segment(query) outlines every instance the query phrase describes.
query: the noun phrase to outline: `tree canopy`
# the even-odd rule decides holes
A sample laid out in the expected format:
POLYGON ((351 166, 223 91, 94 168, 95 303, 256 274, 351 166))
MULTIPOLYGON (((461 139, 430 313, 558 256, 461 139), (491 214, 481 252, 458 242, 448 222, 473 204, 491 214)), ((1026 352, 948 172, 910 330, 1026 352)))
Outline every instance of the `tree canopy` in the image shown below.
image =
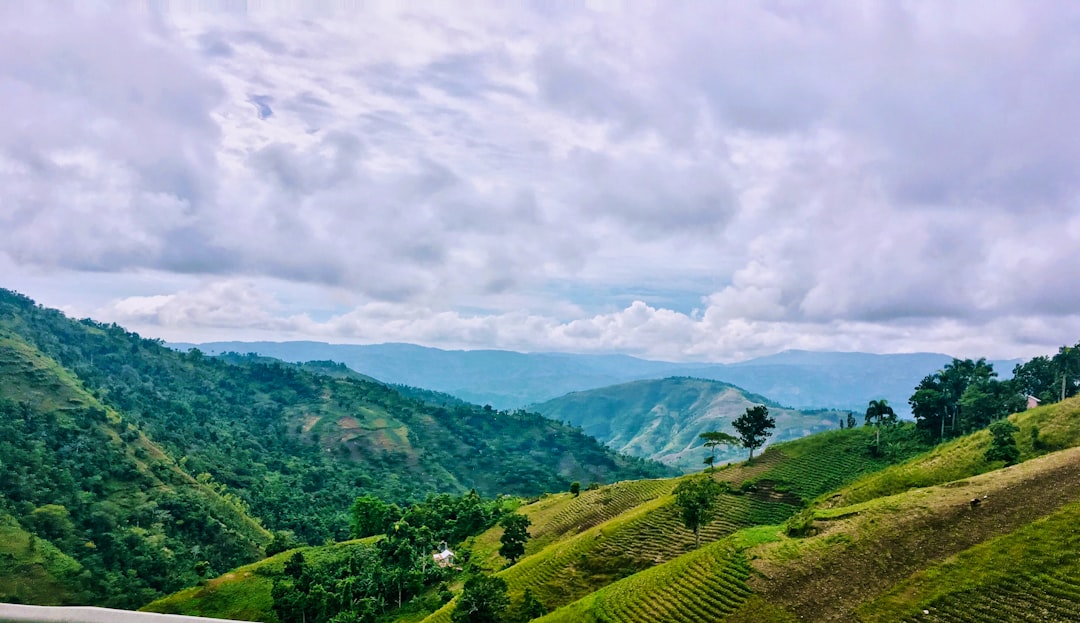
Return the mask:
POLYGON ((733 422, 733 426, 739 435, 739 439, 743 447, 749 449, 750 453, 748 461, 752 461, 754 450, 761 447, 771 435, 769 431, 775 428, 775 419, 769 416, 768 409, 765 405, 758 405, 747 408, 745 413, 733 422))
POLYGON ((707 431, 699 435, 699 438, 704 440, 704 446, 712 451, 710 456, 705 458, 705 464, 709 465, 709 471, 713 470, 715 461, 716 447, 723 445, 740 445, 740 440, 736 437, 725 432, 715 431, 707 431))
POLYGON ((680 512, 680 517, 686 527, 694 532, 695 538, 695 547, 700 547, 700 528, 708 523, 715 515, 717 498, 722 491, 722 486, 710 476, 701 475, 684 479, 673 492, 680 512))
POLYGON ((525 553, 525 544, 530 536, 527 530, 531 523, 528 517, 515 513, 507 514, 499 523, 505 529, 500 539, 501 545, 498 552, 512 564, 525 553))

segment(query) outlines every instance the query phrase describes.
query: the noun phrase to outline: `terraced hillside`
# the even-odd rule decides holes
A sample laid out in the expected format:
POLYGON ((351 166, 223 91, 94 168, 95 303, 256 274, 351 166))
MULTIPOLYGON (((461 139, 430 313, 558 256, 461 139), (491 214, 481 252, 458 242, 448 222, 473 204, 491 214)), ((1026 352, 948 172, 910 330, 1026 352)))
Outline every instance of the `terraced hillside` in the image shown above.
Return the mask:
MULTIPOLYGON (((671 493, 677 480, 622 483, 584 493, 577 500, 566 495, 541 501, 520 510, 534 521, 532 532, 536 537, 525 559, 498 574, 507 581, 511 595, 518 596, 528 589, 549 609, 570 603, 622 578, 677 559, 693 549, 694 535, 682 524, 671 493)), ((871 434, 864 430, 847 430, 776 445, 753 462, 715 471, 715 479, 731 483, 734 492, 721 495, 718 516, 701 530, 703 543, 717 542, 747 527, 779 524, 796 512, 802 503, 801 493, 807 500, 820 494, 821 483, 841 483, 888 464, 888 458, 872 459, 865 450, 871 434), (747 493, 741 493, 742 483, 747 483, 747 493)), ((454 607, 453 602, 426 619, 424 623, 447 623, 454 607)), ((499 533, 498 528, 476 539, 481 551, 492 549, 499 533)))
MULTIPOLYGON (((579 497, 558 493, 518 509, 533 521, 527 555, 509 568, 497 553, 498 527, 473 540, 474 559, 507 581, 512 602, 520 601, 526 589, 550 611, 541 622, 682 623, 804 621, 942 621, 961 623, 991 621, 1074 621, 1080 609, 1080 534, 1075 529, 1080 513, 1080 397, 1012 416, 1024 462, 1007 468, 981 460, 989 441, 981 432, 925 452, 896 443, 879 459, 869 453, 870 430, 837 431, 779 444, 749 463, 720 468, 712 475, 733 490, 721 496, 720 515, 703 530, 703 547, 692 550, 693 535, 679 521, 671 496, 676 480, 630 481, 582 492, 579 497)), ((426 623, 450 623, 456 599, 421 620, 426 623)), ((397 620, 403 623, 422 619, 415 610, 397 620)))
MULTIPOLYGON (((1080 516, 1080 447, 1047 453, 1003 470, 999 464, 977 464, 988 443, 984 435, 977 434, 891 468, 868 475, 835 496, 822 496, 809 512, 812 537, 785 537, 782 526, 763 526, 741 531, 705 549, 733 547, 735 553, 725 560, 746 560, 748 569, 743 574, 727 572, 721 592, 728 600, 703 608, 719 589, 702 587, 702 577, 713 578, 726 572, 689 573, 700 553, 687 554, 616 583, 553 612, 540 621, 683 621, 947 621, 951 622, 1010 621, 1075 621, 1080 608, 1080 539, 1074 529, 1080 516), (843 503, 845 492, 865 489, 867 481, 896 482, 886 472, 909 473, 918 466, 943 478, 938 485, 912 488, 852 504, 843 503), (957 465, 965 465, 966 478, 947 479, 957 465)), ((1018 424, 1052 431, 1039 447, 1074 439, 1080 427, 1080 401, 1072 400, 1012 416, 1018 424)), ((778 462, 759 470, 764 474, 784 471, 778 462)))

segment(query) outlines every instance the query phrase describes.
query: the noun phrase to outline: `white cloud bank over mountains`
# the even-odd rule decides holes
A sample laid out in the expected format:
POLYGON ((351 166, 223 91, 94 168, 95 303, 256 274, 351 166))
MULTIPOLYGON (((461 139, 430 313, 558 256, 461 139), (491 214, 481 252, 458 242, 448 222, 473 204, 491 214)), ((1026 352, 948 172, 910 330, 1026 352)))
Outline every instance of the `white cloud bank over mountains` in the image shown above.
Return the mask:
POLYGON ((1069 2, 940 2, 592 3, 588 9, 548 3, 415 6, 371 3, 315 11, 255 3, 247 14, 215 9, 213 3, 149 3, 132 9, 80 4, 8 2, 0 11, 0 282, 48 304, 173 340, 309 338, 343 342, 405 341, 448 347, 631 353, 656 358, 731 360, 792 348, 889 352, 921 350, 1002 357, 1039 354, 1080 339, 1080 123, 1079 7, 1069 2))

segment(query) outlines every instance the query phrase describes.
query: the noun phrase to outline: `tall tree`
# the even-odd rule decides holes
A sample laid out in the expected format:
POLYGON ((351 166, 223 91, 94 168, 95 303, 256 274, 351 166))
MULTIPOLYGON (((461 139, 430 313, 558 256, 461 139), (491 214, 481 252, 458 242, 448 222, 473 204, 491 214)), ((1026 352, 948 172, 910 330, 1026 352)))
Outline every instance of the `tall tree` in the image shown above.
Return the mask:
POLYGON ((530 536, 527 530, 531 523, 528 517, 515 513, 511 513, 503 518, 499 523, 505 530, 500 538, 501 546, 498 552, 512 564, 525 553, 525 544, 530 536))
POLYGON ((681 518, 685 526, 694 532, 695 540, 695 548, 700 547, 700 528, 708 523, 715 515, 716 503, 719 495, 722 491, 722 486, 710 476, 700 475, 683 480, 674 491, 681 518))
POLYGON ((737 445, 740 443, 739 439, 727 433, 718 431, 707 431, 698 436, 705 441, 704 446, 710 449, 711 453, 709 457, 706 457, 705 463, 709 466, 710 473, 714 468, 716 448, 722 445, 737 445))
POLYGON ((1015 464, 1020 456, 1014 434, 1020 429, 1008 420, 1001 420, 989 426, 992 437, 990 446, 985 454, 985 460, 990 461, 1004 461, 1006 466, 1015 464))
POLYGON ((888 425, 895 424, 897 417, 893 408, 889 405, 887 400, 883 399, 879 400, 870 400, 865 415, 865 421, 866 425, 874 425, 876 430, 875 445, 875 453, 880 453, 880 430, 882 425, 888 425))
POLYGON ((364 495, 356 499, 350 508, 350 530, 352 538, 361 538, 385 533, 388 527, 400 512, 399 508, 371 495, 364 495))
POLYGON ((733 422, 733 426, 738 433, 742 445, 750 451, 748 462, 752 462, 754 450, 762 446, 771 434, 770 430, 775 428, 775 420, 769 416, 767 407, 763 405, 758 405, 747 408, 745 413, 733 422))
POLYGON ((943 440, 947 426, 951 434, 958 434, 961 415, 961 398, 969 385, 976 382, 985 382, 997 376, 991 364, 980 358, 979 360, 955 359, 941 370, 929 375, 922 380, 909 400, 918 427, 932 434, 938 433, 943 440))
POLYGON ((456 623, 499 623, 510 602, 507 593, 507 582, 500 577, 478 574, 467 579, 464 585, 463 591, 451 616, 451 622, 456 623))

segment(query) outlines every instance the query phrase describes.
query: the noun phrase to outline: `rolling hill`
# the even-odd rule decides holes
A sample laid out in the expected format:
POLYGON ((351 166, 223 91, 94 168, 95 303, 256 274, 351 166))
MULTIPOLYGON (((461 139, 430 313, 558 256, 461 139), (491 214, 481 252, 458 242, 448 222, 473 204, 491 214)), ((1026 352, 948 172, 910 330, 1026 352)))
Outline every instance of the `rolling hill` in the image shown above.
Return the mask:
MULTIPOLYGON (((949 363, 953 357, 934 353, 884 354, 833 352, 788 351, 732 364, 651 361, 622 355, 588 355, 557 353, 523 353, 494 350, 452 351, 407 344, 347 345, 305 341, 286 342, 216 342, 201 344, 173 344, 183 350, 196 346, 208 354, 252 352, 291 362, 329 360, 343 363, 357 371, 389 383, 422 387, 451 394, 466 401, 508 410, 542 402, 570 393, 640 380, 685 376, 728 382, 795 408, 865 409, 869 400, 886 398, 902 416, 908 413, 907 401, 914 387, 922 378, 949 363)), ((992 361, 1002 378, 1008 377, 1017 361, 992 361)))
POLYGON ((373 494, 402 504, 438 492, 533 495, 566 489, 572 480, 607 482, 672 473, 663 466, 614 453, 575 429, 525 411, 505 412, 448 400, 416 389, 417 399, 324 362, 301 367, 257 358, 213 358, 197 352, 181 353, 112 325, 73 320, 13 292, 0 289, 0 521, 35 537, 0 560, 0 588, 7 598, 36 601, 45 593, 26 590, 17 580, 35 574, 55 580, 64 588, 48 592, 50 599, 134 608, 207 575, 258 559, 271 539, 317 543, 348 536, 348 506, 361 494, 373 494))
MULTIPOLYGON (((569 422, 613 449, 635 456, 652 459, 689 471, 699 470, 707 453, 698 437, 702 432, 718 430, 734 434, 730 423, 753 405, 765 404, 777 424, 769 443, 775 443, 837 428, 847 412, 821 411, 807 413, 781 407, 773 401, 730 384, 717 381, 680 377, 657 380, 637 381, 603 388, 574 393, 529 407, 550 418, 569 422)), ((717 464, 745 457, 746 451, 737 447, 720 447, 717 452, 717 464)))
MULTIPOLYGON (((526 556, 508 568, 497 552, 501 528, 494 528, 470 541, 474 562, 505 579, 512 603, 519 603, 527 589, 549 612, 536 620, 543 623, 616 622, 664 623, 830 621, 1075 621, 1080 613, 1080 541, 1075 530, 1080 511, 1080 397, 1066 401, 1013 415, 1022 463, 1007 468, 983 458, 990 438, 984 430, 926 450, 910 444, 891 445, 891 454, 875 457, 867 452, 870 429, 833 431, 774 445, 751 463, 718 468, 712 476, 730 487, 721 496, 718 516, 703 529, 703 547, 693 549, 693 536, 680 522, 671 493, 678 479, 630 481, 572 494, 549 495, 518 510, 533 521, 526 556)), ((396 620, 448 623, 457 602, 453 600, 425 617, 413 611, 396 620)), ((204 588, 188 598, 169 600, 169 611, 189 612, 187 604, 209 596, 204 588)), ((889 434, 901 440, 909 427, 889 434)), ((253 618, 274 621, 265 611, 253 618)))

